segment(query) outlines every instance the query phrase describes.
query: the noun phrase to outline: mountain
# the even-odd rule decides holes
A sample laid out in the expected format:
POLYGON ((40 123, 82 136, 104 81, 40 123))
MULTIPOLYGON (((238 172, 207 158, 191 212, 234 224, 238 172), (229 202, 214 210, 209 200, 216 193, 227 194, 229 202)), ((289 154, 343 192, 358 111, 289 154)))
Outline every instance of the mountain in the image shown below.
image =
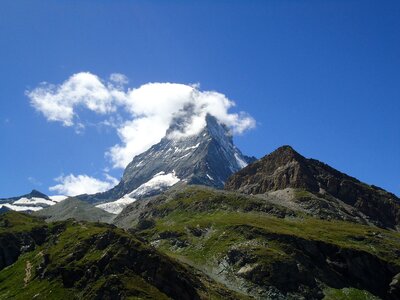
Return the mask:
POLYGON ((335 299, 400 300, 400 232, 396 231, 396 208, 399 200, 393 195, 374 186, 369 186, 318 161, 305 158, 288 146, 284 146, 232 175, 227 181, 224 190, 193 184, 180 180, 164 191, 160 188, 157 195, 152 195, 152 190, 166 182, 175 182, 178 174, 172 171, 159 172, 124 197, 108 203, 94 203, 110 210, 123 209, 118 215, 111 215, 97 209, 92 205, 71 198, 43 210, 38 215, 54 209, 57 218, 92 218, 95 222, 69 220, 52 222, 35 216, 11 211, 0 214, 0 298, 87 299, 293 299, 330 300, 335 299), (112 225, 99 223, 94 211, 111 216, 112 225), (133 193, 137 195, 151 195, 136 201, 128 196, 133 193), (83 209, 84 213, 76 212, 75 207, 83 209), (349 201, 349 197, 355 197, 355 202, 349 201))
POLYGON ((198 184, 221 188, 228 177, 255 159, 243 155, 238 148, 234 146, 231 133, 226 126, 218 122, 214 116, 206 115, 206 125, 200 133, 184 137, 176 137, 173 133, 180 132, 187 121, 187 116, 181 116, 174 119, 162 140, 143 153, 135 156, 126 168, 119 184, 107 192, 90 195, 80 195, 80 199, 93 203, 114 201, 125 197, 136 199, 157 194, 176 183, 180 181, 190 184, 198 184))
POLYGON ((80 221, 103 222, 108 223, 113 219, 114 215, 92 205, 86 202, 84 202, 72 197, 71 197, 54 205, 35 212, 34 211, 33 215, 38 216, 45 217, 47 222, 61 221, 66 220, 71 218, 80 221))
POLYGON ((351 209, 356 214, 360 222, 371 222, 379 226, 400 230, 400 200, 395 195, 373 185, 368 185, 333 168, 317 160, 305 158, 289 146, 283 146, 234 174, 226 182, 225 189, 247 194, 271 194, 280 195, 284 204, 289 194, 297 195, 297 205, 301 202, 303 207, 307 206, 311 209, 331 205, 326 210, 340 210, 352 214, 351 209), (285 193, 278 192, 287 189, 285 193))
POLYGON ((4 198, 0 199, 0 208, 6 207, 6 208, 17 211, 37 211, 42 209, 53 205, 64 199, 59 197, 61 196, 50 197, 36 190, 32 190, 30 193, 20 196, 8 198, 4 198))

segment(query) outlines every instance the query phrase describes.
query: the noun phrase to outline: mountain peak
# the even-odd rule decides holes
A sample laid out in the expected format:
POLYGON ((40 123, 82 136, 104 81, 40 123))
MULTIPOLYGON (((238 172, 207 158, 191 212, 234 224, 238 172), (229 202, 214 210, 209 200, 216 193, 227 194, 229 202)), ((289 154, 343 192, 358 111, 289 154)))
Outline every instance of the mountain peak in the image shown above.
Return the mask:
POLYGON ((115 200, 128 195, 132 198, 148 196, 152 189, 159 192, 176 182, 184 182, 190 184, 197 184, 210 186, 223 189, 224 183, 229 176, 245 166, 254 159, 243 155, 237 147, 233 144, 232 135, 228 127, 220 122, 212 115, 206 115, 205 119, 193 115, 188 108, 174 118, 164 138, 145 152, 134 157, 125 170, 121 182, 114 188, 104 193, 90 196, 80 196, 80 198, 93 202, 98 202, 115 200), (193 126, 195 134, 188 134, 188 127, 193 126), (192 118, 199 118, 200 122, 196 123, 192 118))
POLYGON ((271 153, 276 152, 285 152, 294 154, 298 154, 298 152, 294 150, 294 148, 292 146, 288 145, 285 145, 281 146, 271 153))
POLYGON ((246 193, 252 193, 256 194, 271 191, 283 189, 288 187, 295 188, 307 188, 313 191, 319 191, 318 184, 308 170, 305 158, 293 149, 291 146, 286 145, 279 148, 255 162, 249 165, 229 178, 225 186, 226 189, 239 190, 246 193))
POLYGON ((304 157, 295 150, 289 145, 283 145, 268 155, 267 155, 261 159, 276 159, 280 158, 284 160, 285 161, 294 159, 295 160, 301 160, 305 159, 304 157))
POLYGON ((26 198, 30 198, 34 197, 47 199, 50 200, 50 198, 46 195, 37 190, 33 189, 32 190, 29 194, 25 195, 26 198))
POLYGON ((23 198, 32 199, 33 197, 37 198, 41 198, 47 200, 52 200, 45 194, 40 192, 40 191, 33 189, 30 193, 19 196, 7 198, 2 198, 1 197, 0 202, 5 202, 14 201, 23 198))
POLYGON ((232 139, 232 135, 229 129, 226 125, 219 122, 215 116, 208 114, 204 117, 195 115, 190 107, 189 107, 175 116, 172 120, 168 129, 167 129, 165 138, 168 138, 174 140, 180 139, 180 140, 189 138, 194 136, 198 136, 209 137, 219 139, 232 139))
POLYGON ((224 124, 219 122, 216 117, 213 116, 209 114, 207 114, 205 119, 206 121, 206 125, 203 131, 208 133, 209 136, 216 139, 222 140, 223 139, 227 139, 231 144, 232 142, 232 135, 230 129, 224 124))

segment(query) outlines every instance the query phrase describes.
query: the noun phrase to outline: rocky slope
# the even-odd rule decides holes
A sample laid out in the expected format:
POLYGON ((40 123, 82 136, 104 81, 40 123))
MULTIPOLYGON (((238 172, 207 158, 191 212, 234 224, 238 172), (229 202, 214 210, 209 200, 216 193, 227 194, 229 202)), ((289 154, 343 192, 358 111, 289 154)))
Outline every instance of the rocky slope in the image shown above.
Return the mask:
POLYGON ((70 221, 46 224, 40 219, 14 212, 0 215, 0 299, 129 299, 211 299, 241 299, 240 295, 230 291, 204 275, 160 253, 123 230, 105 224, 70 221))
POLYGON ((393 194, 375 186, 363 183, 356 179, 338 171, 331 167, 315 159, 307 159, 288 146, 283 146, 270 154, 251 164, 230 177, 226 182, 225 189, 248 194, 263 194, 288 188, 296 189, 298 193, 304 191, 303 196, 298 198, 311 208, 321 205, 332 205, 334 209, 353 211, 353 215, 358 213, 358 218, 363 222, 372 222, 378 226, 396 229, 400 229, 400 199, 393 194))
POLYGON ((143 153, 134 157, 132 161, 126 168, 119 184, 109 191, 93 195, 80 195, 80 199, 93 203, 100 202, 113 201, 128 195, 131 198, 137 199, 159 193, 179 181, 191 184, 199 184, 222 188, 226 179, 232 174, 255 159, 244 156, 234 145, 228 128, 218 122, 215 117, 208 115, 206 119, 206 127, 198 134, 180 138, 174 137, 170 134, 179 129, 186 120, 181 118, 176 118, 161 141, 143 153))

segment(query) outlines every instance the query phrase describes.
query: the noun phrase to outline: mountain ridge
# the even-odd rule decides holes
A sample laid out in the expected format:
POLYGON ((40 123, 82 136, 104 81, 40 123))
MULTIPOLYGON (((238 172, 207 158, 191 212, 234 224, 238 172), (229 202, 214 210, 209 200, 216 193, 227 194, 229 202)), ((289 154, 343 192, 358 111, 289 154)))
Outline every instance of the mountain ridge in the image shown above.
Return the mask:
POLYGON ((35 189, 33 189, 30 193, 19 196, 10 197, 8 198, 0 198, 0 203, 5 202, 13 201, 17 200, 21 198, 26 198, 30 199, 34 197, 41 198, 49 200, 51 200, 47 195, 35 189))

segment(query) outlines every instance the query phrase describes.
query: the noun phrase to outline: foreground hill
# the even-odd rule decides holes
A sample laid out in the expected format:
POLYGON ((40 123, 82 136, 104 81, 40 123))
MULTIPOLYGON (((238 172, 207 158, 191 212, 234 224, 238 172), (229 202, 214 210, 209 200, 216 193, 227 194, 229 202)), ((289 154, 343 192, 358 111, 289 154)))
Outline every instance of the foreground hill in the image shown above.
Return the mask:
POLYGON ((0 216, 0 299, 166 299, 239 299, 241 296, 227 290, 204 275, 160 253, 125 231, 106 224, 70 221, 52 223, 48 224, 38 218, 15 212, 9 212, 0 216))
POLYGON ((304 208, 313 209, 317 216, 358 220, 363 223, 370 222, 382 227, 396 229, 400 229, 400 199, 393 194, 375 186, 366 184, 335 169, 315 159, 307 159, 288 146, 283 146, 270 154, 244 168, 230 177, 226 183, 225 189, 248 194, 263 194, 273 192, 282 197, 282 201, 286 201, 289 195, 285 196, 285 193, 277 192, 286 189, 292 190, 296 189, 298 194, 302 193, 302 197, 294 204, 304 208))
POLYGON ((353 299, 397 299, 400 295, 400 252, 400 233, 344 221, 323 220, 278 204, 273 196, 267 197, 248 196, 234 192, 220 191, 202 187, 189 186, 185 188, 179 187, 154 198, 136 202, 127 207, 115 220, 116 224, 132 230, 163 252, 200 270, 228 288, 248 295, 256 299, 346 299, 339 296, 347 294, 357 297, 353 299))

